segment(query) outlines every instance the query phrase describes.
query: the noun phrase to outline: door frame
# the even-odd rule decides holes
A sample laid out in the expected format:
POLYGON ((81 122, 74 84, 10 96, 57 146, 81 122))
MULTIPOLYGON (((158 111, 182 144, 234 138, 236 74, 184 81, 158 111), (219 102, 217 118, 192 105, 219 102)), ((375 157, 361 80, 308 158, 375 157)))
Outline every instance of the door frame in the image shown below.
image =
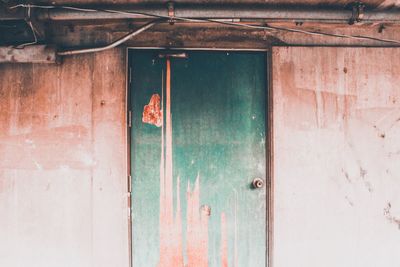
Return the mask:
POLYGON ((126 155, 127 165, 127 188, 128 228, 129 226, 128 232, 129 266, 132 267, 133 263, 132 252, 133 247, 132 236, 132 227, 131 204, 132 200, 131 195, 132 190, 131 173, 131 139, 132 135, 131 114, 132 114, 130 109, 131 105, 131 72, 129 56, 131 50, 148 50, 171 51, 185 50, 186 51, 218 51, 241 52, 264 52, 266 55, 266 92, 266 97, 265 102, 267 107, 266 112, 266 119, 265 123, 266 131, 266 141, 265 145, 266 157, 266 171, 265 175, 266 183, 266 220, 265 224, 266 230, 266 267, 273 267, 273 213, 273 157, 273 124, 272 73, 272 48, 264 49, 260 49, 212 48, 200 48, 178 47, 171 48, 159 47, 127 47, 125 50, 126 74, 126 91, 125 95, 126 99, 125 104, 126 127, 127 139, 126 155))

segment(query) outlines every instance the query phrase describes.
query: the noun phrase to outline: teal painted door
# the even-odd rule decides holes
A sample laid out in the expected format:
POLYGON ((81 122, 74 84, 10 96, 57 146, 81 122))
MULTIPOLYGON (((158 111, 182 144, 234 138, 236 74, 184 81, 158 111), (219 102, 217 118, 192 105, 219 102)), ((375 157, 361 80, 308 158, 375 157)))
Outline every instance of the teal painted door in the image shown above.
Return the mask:
POLYGON ((266 179, 266 73, 266 54, 259 52, 211 52, 197 51, 187 52, 188 58, 159 58, 160 51, 130 51, 129 60, 131 71, 130 106, 132 111, 131 146, 132 198, 132 251, 134 267, 178 267, 182 266, 199 267, 205 266, 260 267, 266 265, 266 186, 256 189, 251 185, 254 178, 266 179))

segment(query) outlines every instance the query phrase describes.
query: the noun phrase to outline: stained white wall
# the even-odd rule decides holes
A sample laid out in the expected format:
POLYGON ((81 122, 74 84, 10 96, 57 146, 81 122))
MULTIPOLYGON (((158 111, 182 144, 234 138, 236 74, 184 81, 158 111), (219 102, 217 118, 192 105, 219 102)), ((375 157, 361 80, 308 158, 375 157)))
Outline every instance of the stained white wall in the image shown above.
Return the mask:
POLYGON ((273 103, 274 187, 274 230, 273 255, 274 267, 375 267, 379 266, 392 267, 400 266, 400 63, 400 48, 354 48, 280 47, 273 49, 273 103))
POLYGON ((129 241, 127 178, 125 105, 126 101, 125 72, 125 54, 123 49, 115 49, 106 52, 65 58, 62 65, 18 64, 0 64, 0 267, 108 267, 112 266, 129 267, 129 241))
MULTIPOLYGON (((380 48, 282 48, 273 49, 274 145, 274 267, 348 267, 400 266, 400 135, 400 49, 380 48)), ((125 56, 122 50, 113 50, 105 53, 67 58, 62 65, 0 65, 0 266, 14 267, 25 266, 129 266, 129 230, 127 216, 125 96, 125 56)))

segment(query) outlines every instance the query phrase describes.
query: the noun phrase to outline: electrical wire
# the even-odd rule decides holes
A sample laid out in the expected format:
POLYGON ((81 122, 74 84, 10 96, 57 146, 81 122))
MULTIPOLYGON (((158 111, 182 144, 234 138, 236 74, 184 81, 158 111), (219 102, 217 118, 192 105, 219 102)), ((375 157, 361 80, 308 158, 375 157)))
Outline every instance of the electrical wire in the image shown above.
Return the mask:
POLYGON ((122 37, 116 41, 108 45, 101 47, 83 49, 71 50, 57 52, 57 55, 61 56, 72 55, 87 53, 90 53, 104 51, 113 48, 123 43, 133 37, 153 26, 158 23, 161 19, 157 19, 147 23, 138 29, 122 37))
POLYGON ((36 30, 33 25, 31 21, 31 7, 27 7, 27 11, 28 17, 25 21, 28 25, 30 28, 34 38, 34 40, 33 42, 29 42, 21 44, 15 47, 15 48, 20 49, 22 49, 27 46, 36 44, 38 41, 38 39, 36 35, 36 30))
POLYGON ((138 15, 142 15, 154 18, 165 19, 190 22, 206 22, 225 25, 230 26, 256 29, 272 31, 280 31, 298 33, 317 36, 323 36, 339 38, 359 40, 365 40, 382 42, 396 44, 400 44, 400 40, 388 39, 380 38, 371 36, 361 35, 356 35, 342 34, 332 33, 321 31, 314 31, 297 29, 293 28, 281 27, 266 25, 262 26, 258 25, 253 25, 242 23, 234 22, 230 22, 206 18, 202 19, 197 19, 182 17, 172 16, 174 17, 153 14, 149 13, 141 12, 129 11, 121 11, 109 9, 99 9, 81 8, 70 6, 39 5, 25 4, 19 4, 14 6, 9 9, 13 9, 21 7, 26 8, 54 9, 59 9, 72 10, 86 12, 105 12, 112 13, 121 14, 134 17, 138 15))
POLYGON ((208 21, 216 23, 234 26, 241 25, 239 26, 257 29, 272 30, 291 32, 297 33, 301 33, 310 35, 325 36, 341 38, 355 39, 358 40, 369 40, 380 41, 384 42, 400 44, 400 41, 396 40, 379 38, 370 36, 358 35, 351 35, 331 33, 317 31, 313 31, 290 28, 273 26, 262 26, 252 25, 240 23, 228 22, 212 20, 209 19, 208 21))

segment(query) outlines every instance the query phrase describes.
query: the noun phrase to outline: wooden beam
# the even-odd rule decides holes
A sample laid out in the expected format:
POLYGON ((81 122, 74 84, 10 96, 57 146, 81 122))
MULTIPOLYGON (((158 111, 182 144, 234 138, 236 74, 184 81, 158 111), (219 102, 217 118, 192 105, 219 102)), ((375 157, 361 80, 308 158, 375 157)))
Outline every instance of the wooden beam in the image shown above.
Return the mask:
POLYGON ((0 47, 0 63, 57 63, 58 61, 56 50, 54 47, 43 45, 30 45, 32 46, 27 46, 23 48, 17 48, 9 46, 7 47, 0 47))

